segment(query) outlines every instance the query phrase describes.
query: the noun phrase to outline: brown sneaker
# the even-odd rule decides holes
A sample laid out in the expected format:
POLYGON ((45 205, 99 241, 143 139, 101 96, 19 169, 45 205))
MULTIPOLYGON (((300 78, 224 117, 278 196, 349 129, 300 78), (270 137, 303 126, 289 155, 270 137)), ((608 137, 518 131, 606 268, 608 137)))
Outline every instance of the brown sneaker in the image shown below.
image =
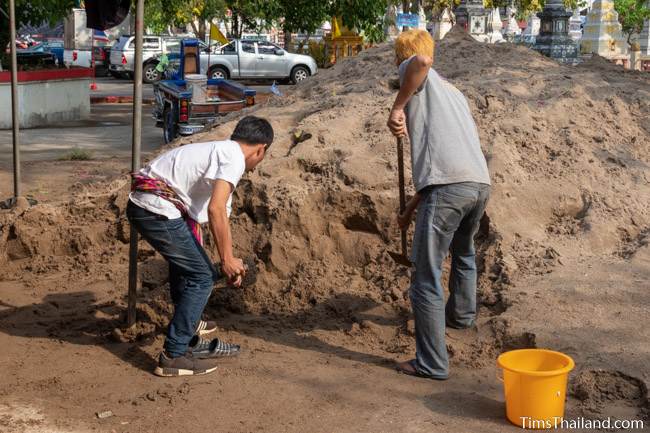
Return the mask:
POLYGON ((174 358, 169 357, 163 351, 159 357, 158 365, 154 371, 155 375, 163 377, 169 377, 193 375, 197 375, 211 373, 217 369, 217 364, 216 360, 212 358, 200 359, 195 357, 189 352, 182 356, 174 358))

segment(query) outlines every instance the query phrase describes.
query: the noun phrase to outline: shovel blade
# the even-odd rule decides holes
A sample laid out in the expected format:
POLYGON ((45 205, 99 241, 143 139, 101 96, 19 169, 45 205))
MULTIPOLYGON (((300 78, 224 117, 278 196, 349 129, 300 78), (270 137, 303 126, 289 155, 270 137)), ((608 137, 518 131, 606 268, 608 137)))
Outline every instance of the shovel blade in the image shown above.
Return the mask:
MULTIPOLYGON (((249 287, 254 285, 257 281, 257 266, 256 261, 254 257, 248 257, 243 260, 246 271, 240 287, 249 287)), ((224 287, 231 286, 226 276, 222 274, 222 277, 216 282, 218 287, 224 287)), ((216 266, 220 266, 217 263, 216 266)))
POLYGON ((390 251, 388 252, 391 257, 396 263, 407 267, 411 267, 411 262, 409 258, 403 254, 390 251))

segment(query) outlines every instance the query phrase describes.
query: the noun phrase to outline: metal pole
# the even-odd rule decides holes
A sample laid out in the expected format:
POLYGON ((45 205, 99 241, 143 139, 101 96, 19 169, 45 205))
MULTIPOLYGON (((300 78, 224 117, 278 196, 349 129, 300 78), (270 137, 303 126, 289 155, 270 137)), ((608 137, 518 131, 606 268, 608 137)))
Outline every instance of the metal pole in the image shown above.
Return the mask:
POLYGON ((211 56, 211 51, 212 31, 212 27, 214 24, 210 20, 210 25, 208 37, 209 37, 208 42, 208 47, 209 45, 208 52, 208 61, 206 74, 208 75, 208 79, 210 79, 209 72, 210 68, 211 56))
MULTIPOLYGON (((132 155, 132 173, 139 171, 141 157, 140 153, 141 145, 142 117, 142 68, 144 0, 137 0, 135 22, 136 29, 135 36, 134 73, 133 108, 132 155)), ((138 234, 134 227, 131 225, 130 234, 129 271, 128 305, 127 318, 127 326, 132 327, 136 322, 137 271, 138 239, 138 234)))
POLYGON ((11 65, 11 90, 12 112, 12 134, 13 144, 14 200, 21 196, 21 179, 20 164, 19 141, 19 125, 18 94, 17 89, 18 85, 17 68, 16 41, 16 29, 15 6, 15 0, 9 0, 10 47, 11 65))

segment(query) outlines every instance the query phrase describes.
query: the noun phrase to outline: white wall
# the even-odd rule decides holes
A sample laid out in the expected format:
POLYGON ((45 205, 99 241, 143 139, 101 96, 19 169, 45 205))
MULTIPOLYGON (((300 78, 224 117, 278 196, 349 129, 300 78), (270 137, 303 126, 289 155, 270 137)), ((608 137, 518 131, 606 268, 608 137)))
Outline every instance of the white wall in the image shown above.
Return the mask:
MULTIPOLYGON (((90 114, 89 77, 80 79, 56 80, 25 82, 19 83, 18 92, 20 127, 25 128, 55 124, 63 121, 88 119, 90 114)), ((8 129, 12 128, 11 105, 11 90, 10 83, 0 83, 0 105, 7 108, 0 111, 0 129, 8 129)))

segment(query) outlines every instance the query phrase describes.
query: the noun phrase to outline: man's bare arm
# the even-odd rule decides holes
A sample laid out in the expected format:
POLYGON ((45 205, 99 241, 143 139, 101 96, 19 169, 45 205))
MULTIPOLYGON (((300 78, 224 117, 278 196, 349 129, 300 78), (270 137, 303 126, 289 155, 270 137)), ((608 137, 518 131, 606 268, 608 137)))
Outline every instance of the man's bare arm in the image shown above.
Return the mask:
POLYGON ((411 97, 423 83, 433 62, 432 58, 427 56, 417 55, 408 63, 403 82, 400 87, 399 92, 393 105, 393 109, 403 109, 406 105, 411 97))
POLYGON ((245 270, 242 260, 235 258, 233 253, 232 238, 227 211, 227 202, 234 187, 228 182, 220 179, 214 180, 211 199, 208 208, 209 223, 211 231, 215 239, 223 270, 231 281, 240 282, 245 270))
POLYGON ((398 137, 406 136, 407 132, 404 109, 409 100, 412 96, 422 84, 426 78, 429 70, 433 62, 432 58, 418 55, 413 58, 408 65, 406 70, 404 79, 392 108, 387 125, 393 134, 398 137))

